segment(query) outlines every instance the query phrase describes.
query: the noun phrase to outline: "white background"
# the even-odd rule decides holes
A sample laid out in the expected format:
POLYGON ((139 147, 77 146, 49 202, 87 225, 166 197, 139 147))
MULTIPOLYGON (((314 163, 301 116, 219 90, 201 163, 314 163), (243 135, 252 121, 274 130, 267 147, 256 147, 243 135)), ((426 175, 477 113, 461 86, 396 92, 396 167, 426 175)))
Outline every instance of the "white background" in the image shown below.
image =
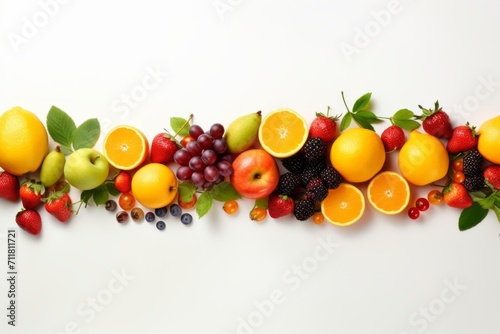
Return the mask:
MULTIPOLYGON (((149 1, 9 1, 0 1, 0 111, 19 105, 36 113, 43 121, 52 104, 68 112, 78 124, 91 117, 98 117, 103 127, 101 139, 112 125, 132 124, 144 131, 149 139, 169 126, 169 117, 195 114, 195 122, 207 128, 216 121, 228 125, 235 117, 260 110, 266 113, 280 107, 292 107, 311 122, 316 111, 325 111, 329 104, 337 115, 345 111, 339 92, 344 91, 350 105, 365 92, 373 92, 374 112, 388 117, 401 107, 418 111, 418 103, 430 108, 437 98, 457 126, 468 121, 477 125, 500 113, 500 48, 498 44, 500 3, 496 1, 410 1, 245 0, 149 1), (154 70, 161 72, 156 86, 126 109, 121 97, 139 92, 144 79, 154 70)), ((477 228, 460 233, 457 226, 459 211, 442 205, 433 207, 414 222, 404 213, 395 217, 382 216, 368 207, 361 221, 345 229, 326 223, 320 226, 290 218, 254 223, 247 218, 252 202, 240 200, 240 211, 235 217, 224 214, 218 202, 207 216, 187 227, 172 218, 166 219, 167 227, 163 233, 147 222, 119 225, 103 207, 90 206, 64 226, 42 212, 43 230, 39 238, 18 231, 18 327, 7 326, 6 233, 21 205, 2 200, 0 224, 0 327, 2 333, 338 333, 350 334, 493 333, 500 331, 500 309, 499 224, 492 213, 477 228), (94 298, 98 304, 94 316, 88 303, 94 298), (119 272, 126 275, 125 284, 115 279, 119 272), (324 243, 334 243, 336 248, 322 248, 324 243)), ((427 194, 429 187, 412 189, 412 201, 427 194)), ((80 194, 73 190, 71 195, 76 202, 80 194)), ((387 122, 377 127, 380 134, 387 122)))

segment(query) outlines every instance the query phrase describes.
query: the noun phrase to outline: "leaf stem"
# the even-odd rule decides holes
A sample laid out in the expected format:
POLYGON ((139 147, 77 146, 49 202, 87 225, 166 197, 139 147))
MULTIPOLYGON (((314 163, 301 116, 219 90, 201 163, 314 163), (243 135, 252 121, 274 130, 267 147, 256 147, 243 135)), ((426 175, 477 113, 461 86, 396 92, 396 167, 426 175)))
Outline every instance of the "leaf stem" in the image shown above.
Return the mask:
POLYGON ((344 98, 344 93, 345 92, 341 91, 341 94, 343 102, 349 114, 350 113, 352 112, 350 110, 346 103, 345 96, 344 98))

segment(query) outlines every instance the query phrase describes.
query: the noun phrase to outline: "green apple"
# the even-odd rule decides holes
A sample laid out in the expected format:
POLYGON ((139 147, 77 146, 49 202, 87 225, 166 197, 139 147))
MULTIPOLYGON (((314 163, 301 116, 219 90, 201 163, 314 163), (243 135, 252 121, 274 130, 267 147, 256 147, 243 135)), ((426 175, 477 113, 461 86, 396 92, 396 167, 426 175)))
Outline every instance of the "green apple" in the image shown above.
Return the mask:
POLYGON ((109 163, 103 154, 96 150, 91 148, 82 148, 75 151, 68 156, 64 168, 64 174, 67 181, 73 186, 81 190, 87 190, 95 188, 103 183, 106 179, 109 173, 109 163))

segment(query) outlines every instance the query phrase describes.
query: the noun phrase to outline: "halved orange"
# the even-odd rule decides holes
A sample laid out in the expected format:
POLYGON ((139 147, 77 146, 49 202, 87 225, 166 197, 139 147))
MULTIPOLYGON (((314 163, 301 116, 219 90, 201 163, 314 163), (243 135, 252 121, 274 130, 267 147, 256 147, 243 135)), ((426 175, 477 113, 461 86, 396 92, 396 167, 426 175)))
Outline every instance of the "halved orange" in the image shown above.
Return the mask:
POLYGON ((367 196, 370 203, 376 210, 385 214, 391 215, 399 213, 407 207, 410 199, 410 190, 409 185, 405 178, 398 173, 391 171, 385 171, 376 175, 370 182, 367 188, 367 196))
POLYGON ((264 117, 260 126, 258 135, 261 146, 270 154, 277 158, 283 158, 291 156, 300 150, 306 141, 308 136, 308 125, 304 118, 296 112, 290 109, 282 108, 271 112, 264 117))
POLYGON ((120 170, 130 170, 135 168, 144 162, 148 155, 149 149, 149 145, 147 140, 143 133, 135 127, 126 125, 120 125, 111 129, 107 134, 103 142, 103 152, 111 165, 120 170))
POLYGON ((365 200, 361 191, 356 187, 350 184, 345 183, 341 183, 337 189, 330 189, 328 194, 321 204, 321 211, 326 219, 332 224, 340 226, 347 226, 353 224, 361 218, 365 209, 365 200))

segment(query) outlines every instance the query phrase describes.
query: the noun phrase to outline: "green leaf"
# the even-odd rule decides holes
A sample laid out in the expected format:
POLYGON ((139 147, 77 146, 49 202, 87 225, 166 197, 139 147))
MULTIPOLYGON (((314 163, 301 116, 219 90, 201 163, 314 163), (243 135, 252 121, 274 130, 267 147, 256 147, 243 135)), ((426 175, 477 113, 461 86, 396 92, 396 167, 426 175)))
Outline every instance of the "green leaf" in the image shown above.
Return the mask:
POLYGON ((120 195, 120 191, 117 190, 113 182, 108 182, 106 183, 105 183, 108 193, 113 196, 117 196, 120 195))
POLYGON ((393 119, 393 123, 403 129, 410 131, 415 129, 419 127, 420 125, 420 123, 414 120, 395 119, 393 119))
POLYGON ((76 130, 73 140, 73 148, 76 150, 80 148, 91 148, 95 145, 99 138, 100 134, 100 124, 97 118, 93 118, 87 120, 80 125, 76 130))
POLYGON ((361 127, 367 129, 374 131, 374 129, 372 125, 370 123, 368 119, 362 117, 357 114, 353 114, 352 116, 357 124, 361 127))
POLYGON ((352 111, 353 113, 357 113, 358 111, 366 109, 369 106, 372 93, 366 93, 357 100, 356 101, 353 106, 352 111))
POLYGON ((352 120, 352 114, 351 112, 347 112, 342 118, 340 125, 340 132, 342 132, 347 129, 350 125, 352 120))
POLYGON ((85 205, 86 208, 87 206, 89 201, 92 197, 93 193, 93 189, 89 190, 85 190, 81 192, 80 199, 85 205))
POLYGON ((407 120, 411 119, 414 115, 414 114, 411 110, 407 109, 400 109, 393 115, 392 119, 395 120, 407 120))
POLYGON ((186 203, 190 202, 193 198, 193 197, 196 192, 196 188, 191 182, 187 181, 180 183, 178 187, 179 197, 181 201, 186 203))
POLYGON ((93 192, 93 199, 96 205, 99 206, 97 205, 105 204, 106 202, 109 198, 109 193, 106 185, 104 184, 102 184, 94 189, 93 192))
POLYGON ((267 210, 268 208, 268 197, 267 197, 260 199, 256 199, 255 202, 255 207, 261 208, 267 210))
POLYGON ((500 224, 500 208, 496 205, 494 206, 493 207, 493 211, 495 212, 497 219, 499 222, 500 224))
POLYGON ((189 135, 189 130, 190 126, 187 120, 183 118, 179 117, 171 117, 170 120, 170 125, 173 131, 178 134, 178 135, 183 136, 189 135))
POLYGON ((475 202, 470 207, 463 209, 460 215, 459 219, 459 223, 458 223, 460 231, 464 231, 470 229, 478 224, 486 217, 488 213, 488 209, 483 208, 479 203, 475 202))
POLYGON ((477 200, 476 203, 477 203, 483 208, 487 210, 492 208, 495 203, 495 196, 493 195, 491 195, 487 197, 482 199, 477 200))
POLYGON ((382 122, 382 120, 377 117, 372 111, 365 110, 361 110, 356 113, 357 117, 361 117, 369 121, 370 121, 370 123, 382 122))
POLYGON ((235 200, 241 198, 242 196, 234 189, 233 185, 229 182, 222 182, 222 183, 214 185, 212 189, 210 190, 212 198, 215 200, 219 201, 224 202, 231 200, 235 200))
POLYGON ((208 192, 203 192, 199 198, 197 199, 196 206, 196 211, 199 217, 200 218, 201 218, 206 214, 208 213, 212 205, 213 200, 211 194, 208 192))
POLYGON ((62 148, 71 150, 74 135, 76 131, 76 126, 72 118, 66 113, 60 109, 54 106, 52 106, 47 115, 46 124, 47 122, 47 129, 52 139, 56 142, 60 144, 62 148))
POLYGON ((477 201, 479 199, 485 198, 486 196, 486 194, 484 192, 480 191, 474 191, 469 193, 473 199, 473 200, 477 201))

